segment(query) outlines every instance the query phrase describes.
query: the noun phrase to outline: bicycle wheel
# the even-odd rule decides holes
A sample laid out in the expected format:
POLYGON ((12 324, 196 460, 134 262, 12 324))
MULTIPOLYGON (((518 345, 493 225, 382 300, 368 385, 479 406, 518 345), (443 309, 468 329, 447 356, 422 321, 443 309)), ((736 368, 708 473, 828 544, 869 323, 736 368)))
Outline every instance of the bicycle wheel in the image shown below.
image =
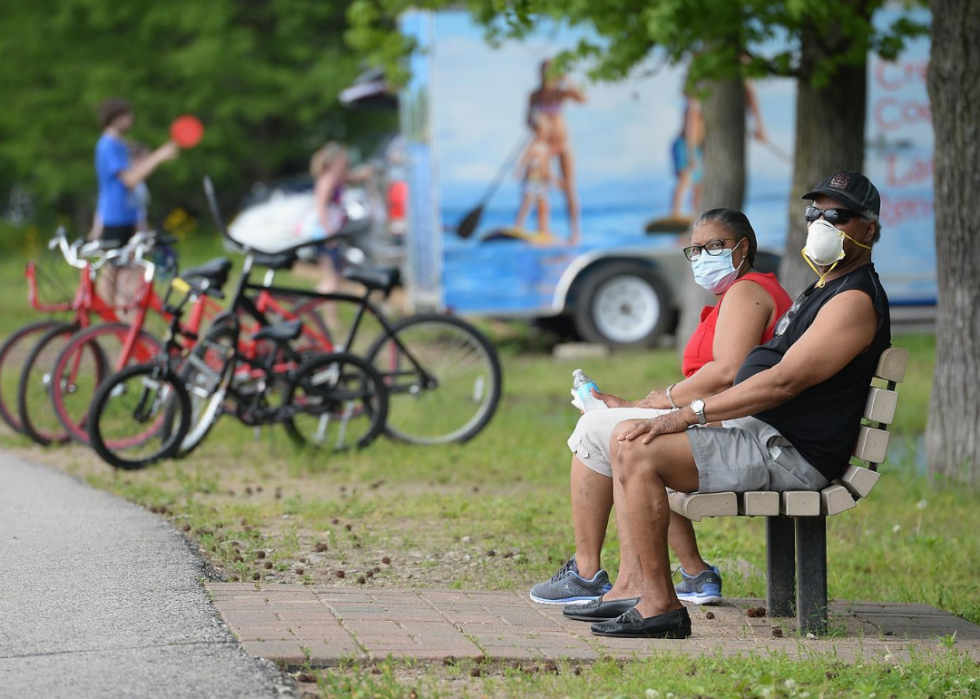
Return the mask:
POLYGON ((18 433, 22 432, 17 403, 18 387, 22 371, 27 359, 40 337, 57 326, 68 325, 60 321, 52 320, 43 320, 20 328, 7 338, 0 347, 0 418, 10 427, 18 433))
POLYGON ((415 444, 461 443, 472 439, 487 425, 496 410, 501 394, 501 369, 495 349, 477 329, 458 318, 436 314, 419 314, 396 323, 389 334, 382 335, 369 350, 369 360, 382 376, 389 394, 390 407, 384 433, 393 439, 415 444))
POLYGON ((74 324, 59 324, 41 337, 29 354, 20 376, 17 399, 18 413, 22 433, 38 444, 44 446, 67 443, 70 438, 58 420, 51 407, 50 386, 53 366, 56 358, 72 335, 79 330, 79 326, 74 324))
POLYGON ((147 364, 131 366, 107 378, 97 390, 89 412, 88 429, 91 445, 101 458, 116 468, 127 469, 138 469, 174 455, 190 426, 190 401, 187 390, 167 364, 158 360, 147 364), (164 430, 168 412, 172 413, 174 429, 164 430))
POLYGON ((325 451, 342 451, 352 447, 363 448, 372 442, 383 430, 388 408, 388 396, 380 376, 363 358, 343 353, 314 355, 303 364, 291 381, 284 398, 284 404, 296 412, 283 422, 287 432, 297 445, 325 451))
POLYGON ((110 371, 117 370, 126 365, 146 362, 161 351, 161 343, 147 332, 141 331, 130 349, 125 344, 132 327, 121 323, 106 323, 81 330, 73 335, 55 360, 48 386, 55 415, 69 437, 88 445, 87 418, 90 404, 100 383, 110 371))
MULTIPOLYGON (((175 458, 184 458, 199 446, 223 413, 223 404, 227 393, 229 373, 235 366, 234 356, 237 334, 232 327, 220 327, 211 330, 195 347, 180 370, 180 377, 188 391, 190 402, 190 427, 175 454, 175 458)), ((173 416, 168 414, 168 430, 173 422, 173 416)))

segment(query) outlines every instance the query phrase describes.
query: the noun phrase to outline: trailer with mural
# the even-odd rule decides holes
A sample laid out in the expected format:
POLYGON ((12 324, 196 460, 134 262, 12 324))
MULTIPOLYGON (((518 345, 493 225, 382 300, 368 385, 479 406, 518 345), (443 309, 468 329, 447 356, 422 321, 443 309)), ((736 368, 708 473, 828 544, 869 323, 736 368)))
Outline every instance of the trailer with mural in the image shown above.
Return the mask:
MULTIPOLYGON (((619 346, 649 345, 673 329, 689 266, 681 252, 685 231, 701 202, 703 123, 698 98, 685 90, 686 68, 668 64, 655 54, 628 79, 614 83, 590 82, 579 74, 561 75, 550 59, 581 40, 584 30, 547 26, 521 41, 486 42, 484 31, 464 12, 416 11, 403 16, 402 28, 419 46, 411 61, 411 78, 398 99, 408 181, 408 220, 405 272, 414 306, 488 317, 565 320, 583 339, 619 346)), ((883 234, 875 260, 893 305, 921 308, 936 304, 932 203, 932 133, 925 79, 929 40, 914 41, 898 63, 870 59, 866 171, 881 190, 883 234)), ((773 271, 781 254, 798 254, 805 233, 802 201, 798 226, 787 232, 792 166, 795 85, 786 78, 749 84, 747 193, 744 208, 757 232, 762 269, 773 271)))

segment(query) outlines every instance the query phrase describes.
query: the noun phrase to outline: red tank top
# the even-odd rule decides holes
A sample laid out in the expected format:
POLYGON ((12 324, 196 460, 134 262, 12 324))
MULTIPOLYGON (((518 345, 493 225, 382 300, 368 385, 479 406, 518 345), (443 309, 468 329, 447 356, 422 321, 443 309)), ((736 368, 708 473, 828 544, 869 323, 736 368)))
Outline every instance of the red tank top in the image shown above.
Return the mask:
POLYGON ((700 322, 685 347, 682 364, 682 373, 688 378, 713 359, 713 344, 718 313, 725 295, 735 284, 746 281, 751 281, 761 286, 772 298, 776 309, 773 322, 766 327, 759 344, 767 343, 773 336, 776 321, 791 307, 792 301, 777 280, 774 274, 751 272, 736 280, 714 306, 706 306, 702 309, 700 322))

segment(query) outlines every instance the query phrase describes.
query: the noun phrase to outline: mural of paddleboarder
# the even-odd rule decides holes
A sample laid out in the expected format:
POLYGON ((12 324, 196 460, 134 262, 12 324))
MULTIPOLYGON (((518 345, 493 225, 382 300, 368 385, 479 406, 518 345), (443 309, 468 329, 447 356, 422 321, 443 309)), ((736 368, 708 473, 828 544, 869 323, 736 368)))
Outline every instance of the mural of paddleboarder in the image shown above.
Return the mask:
POLYGON ((527 124, 534 133, 544 135, 553 157, 558 157, 561 173, 561 180, 557 183, 565 195, 569 220, 570 233, 569 244, 574 245, 580 241, 581 235, 580 206, 576 189, 574 156, 569 136, 569 131, 562 110, 563 104, 567 101, 586 103, 586 95, 563 75, 556 75, 550 70, 551 60, 546 60, 541 63, 540 70, 541 84, 529 97, 527 124))

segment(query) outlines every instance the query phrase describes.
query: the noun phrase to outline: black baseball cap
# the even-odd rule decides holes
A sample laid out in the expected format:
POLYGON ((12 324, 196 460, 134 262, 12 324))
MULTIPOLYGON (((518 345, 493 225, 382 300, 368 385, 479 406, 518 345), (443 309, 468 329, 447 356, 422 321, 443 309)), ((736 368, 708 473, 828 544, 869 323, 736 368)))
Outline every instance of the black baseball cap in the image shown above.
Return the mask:
POLYGON ((870 211, 876 215, 880 215, 880 195, 877 189, 866 176, 856 171, 842 171, 831 176, 822 181, 815 189, 800 198, 810 200, 821 194, 829 196, 848 205, 856 211, 870 211))

